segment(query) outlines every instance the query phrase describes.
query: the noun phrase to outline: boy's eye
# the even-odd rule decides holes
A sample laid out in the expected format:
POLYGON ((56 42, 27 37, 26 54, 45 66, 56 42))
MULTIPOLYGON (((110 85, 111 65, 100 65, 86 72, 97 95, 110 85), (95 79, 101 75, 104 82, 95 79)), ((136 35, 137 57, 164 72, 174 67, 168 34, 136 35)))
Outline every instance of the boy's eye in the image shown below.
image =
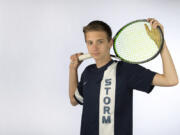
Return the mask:
POLYGON ((92 45, 92 42, 90 41, 87 42, 88 45, 92 45))
MULTIPOLYGON (((103 42, 103 40, 99 40, 95 43, 100 44, 104 43, 103 42)), ((94 43, 91 41, 87 41, 87 45, 92 45, 94 43)))
POLYGON ((104 42, 101 40, 98 41, 99 45, 100 44, 104 42))

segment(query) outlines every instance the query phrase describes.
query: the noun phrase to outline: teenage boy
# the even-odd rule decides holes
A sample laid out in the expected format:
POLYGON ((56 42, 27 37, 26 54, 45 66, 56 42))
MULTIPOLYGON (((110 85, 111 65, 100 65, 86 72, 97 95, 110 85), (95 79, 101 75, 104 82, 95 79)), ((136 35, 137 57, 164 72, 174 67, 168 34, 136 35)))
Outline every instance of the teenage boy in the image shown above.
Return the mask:
MULTIPOLYGON (((110 50, 113 44, 111 28, 105 23, 101 21, 93 21, 83 28, 83 30, 88 51, 94 59, 96 63, 86 67, 82 74, 80 82, 78 82, 78 77, 77 70, 81 62, 77 59, 83 53, 78 53, 74 54, 70 57, 71 61, 69 68, 69 95, 72 106, 79 104, 83 105, 83 109, 81 123, 81 135, 132 135, 133 127, 133 89, 135 89, 143 92, 150 93, 155 86, 174 86, 178 84, 178 77, 171 57, 165 42, 164 43, 163 48, 161 52, 161 56, 163 65, 163 75, 145 68, 137 64, 131 64, 121 61, 116 61, 111 59, 110 54, 110 50)), ((158 25, 163 31, 163 26, 156 20, 152 18, 148 18, 147 20, 151 25, 154 31, 158 25)))

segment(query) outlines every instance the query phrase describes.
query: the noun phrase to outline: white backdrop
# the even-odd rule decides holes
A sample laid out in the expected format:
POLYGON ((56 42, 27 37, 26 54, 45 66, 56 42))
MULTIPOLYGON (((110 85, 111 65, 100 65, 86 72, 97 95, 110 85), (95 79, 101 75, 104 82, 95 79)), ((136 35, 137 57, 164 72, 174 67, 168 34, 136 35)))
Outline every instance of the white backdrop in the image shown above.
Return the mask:
MULTIPOLYGON (((180 28, 178 24, 180 24, 180 2, 171 0, 136 0, 132 1, 128 0, 124 1, 94 0, 74 0, 70 1, 66 0, 62 1, 46 0, 4 0, 0 0, 0 135, 79 135, 82 106, 79 105, 75 107, 71 106, 68 95, 69 59, 70 55, 77 52, 87 52, 82 31, 82 27, 86 25, 92 20, 97 19, 107 22, 112 28, 114 35, 120 27, 133 20, 153 17, 160 21, 163 25, 165 30, 165 37, 167 45, 175 64, 177 72, 180 72, 180 63, 178 60, 180 56, 180 41, 179 34, 180 28)), ((152 93, 148 94, 134 90, 134 108, 133 131, 134 135, 180 135, 180 87, 178 85, 174 87, 155 87, 152 93)), ((163 69, 160 54, 156 59, 141 65, 157 72, 162 73, 163 69)), ((78 70, 80 75, 84 68, 89 64, 94 63, 91 59, 82 63, 78 70)))

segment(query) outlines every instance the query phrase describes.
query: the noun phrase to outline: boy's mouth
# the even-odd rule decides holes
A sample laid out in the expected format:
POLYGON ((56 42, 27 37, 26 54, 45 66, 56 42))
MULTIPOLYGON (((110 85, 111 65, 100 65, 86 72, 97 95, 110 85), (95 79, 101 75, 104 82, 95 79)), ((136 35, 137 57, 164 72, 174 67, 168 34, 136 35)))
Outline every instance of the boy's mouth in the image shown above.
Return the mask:
POLYGON ((91 55, 96 56, 100 54, 101 53, 91 53, 91 55))

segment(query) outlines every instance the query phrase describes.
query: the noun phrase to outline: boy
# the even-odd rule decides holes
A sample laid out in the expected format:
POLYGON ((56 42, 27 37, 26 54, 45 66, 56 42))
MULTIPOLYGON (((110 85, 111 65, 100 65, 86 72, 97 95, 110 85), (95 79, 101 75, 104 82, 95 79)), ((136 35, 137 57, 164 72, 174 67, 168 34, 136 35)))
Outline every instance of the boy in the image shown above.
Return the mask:
MULTIPOLYGON (((70 70, 69 75, 69 95, 72 106, 79 104, 83 105, 83 108, 81 124, 81 135, 132 135, 133 127, 132 123, 133 117, 133 112, 132 108, 133 102, 133 89, 139 90, 143 92, 150 93, 155 86, 174 86, 178 84, 178 79, 176 71, 171 57, 165 42, 163 48, 161 52, 161 56, 163 64, 163 74, 156 73, 137 64, 131 64, 121 61, 115 61, 111 59, 110 54, 110 49, 113 45, 112 34, 110 27, 105 23, 101 21, 93 21, 86 26, 83 30, 88 51, 94 59, 96 63, 86 67, 82 74, 80 82, 78 84, 78 79, 77 70, 81 62, 78 61, 78 56, 82 55, 82 53, 78 53, 71 56, 70 70)), ((163 31, 163 26, 156 20, 152 18, 148 18, 147 20, 151 25, 154 29, 159 25, 163 31)))

